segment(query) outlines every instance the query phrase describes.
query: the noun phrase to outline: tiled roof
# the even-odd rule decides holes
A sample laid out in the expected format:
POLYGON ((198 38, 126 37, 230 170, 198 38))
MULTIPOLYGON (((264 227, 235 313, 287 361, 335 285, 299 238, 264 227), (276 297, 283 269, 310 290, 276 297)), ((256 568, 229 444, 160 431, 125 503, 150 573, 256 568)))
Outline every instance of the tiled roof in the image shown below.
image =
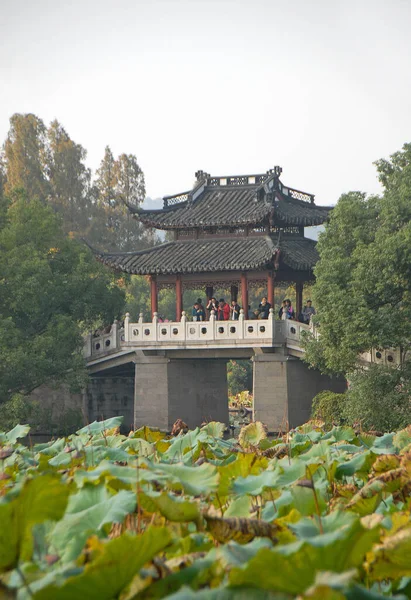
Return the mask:
POLYGON ((299 200, 285 197, 279 194, 274 203, 274 217, 289 225, 302 226, 313 226, 322 224, 327 218, 331 207, 318 206, 314 204, 299 200))
POLYGON ((312 270, 319 258, 318 252, 316 248, 317 241, 306 238, 298 238, 297 236, 294 238, 290 237, 282 239, 279 244, 280 252, 280 261, 295 270, 312 270))
POLYGON ((96 253, 99 260, 110 267, 127 273, 143 275, 154 274, 200 273, 233 270, 240 270, 244 271, 265 268, 272 260, 280 247, 280 261, 292 268, 298 270, 311 270, 318 258, 314 240, 302 238, 284 238, 279 243, 268 236, 257 236, 255 237, 241 237, 205 239, 169 242, 142 251, 122 253, 96 253))
POLYGON ((185 200, 158 210, 129 209, 147 226, 165 229, 201 227, 219 227, 253 225, 261 223, 272 214, 272 225, 283 223, 296 226, 310 226, 322 224, 326 220, 330 208, 316 205, 312 202, 289 197, 279 191, 266 193, 257 185, 243 185, 245 186, 227 187, 222 186, 212 187, 205 187, 195 200, 190 200, 188 192, 180 197, 185 200))
POLYGON ((228 188, 218 187, 206 188, 196 200, 179 203, 161 210, 139 210, 137 213, 141 222, 153 227, 161 228, 217 226, 233 225, 237 226, 260 223, 269 213, 273 207, 263 199, 257 200, 256 191, 258 186, 247 185, 249 186, 228 188))

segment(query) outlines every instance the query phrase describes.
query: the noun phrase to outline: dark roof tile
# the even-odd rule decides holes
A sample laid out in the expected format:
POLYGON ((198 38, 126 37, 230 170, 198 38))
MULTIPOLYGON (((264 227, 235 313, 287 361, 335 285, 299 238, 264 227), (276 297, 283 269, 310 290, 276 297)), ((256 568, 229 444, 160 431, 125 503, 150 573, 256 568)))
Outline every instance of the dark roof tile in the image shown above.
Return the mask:
POLYGON ((113 268, 127 273, 143 275, 154 274, 198 273, 234 270, 252 270, 264 268, 271 262, 279 247, 281 251, 279 260, 294 269, 301 270, 312 269, 318 257, 313 240, 302 238, 284 238, 279 242, 267 236, 216 239, 179 241, 165 243, 142 251, 122 253, 96 253, 100 261, 113 268))

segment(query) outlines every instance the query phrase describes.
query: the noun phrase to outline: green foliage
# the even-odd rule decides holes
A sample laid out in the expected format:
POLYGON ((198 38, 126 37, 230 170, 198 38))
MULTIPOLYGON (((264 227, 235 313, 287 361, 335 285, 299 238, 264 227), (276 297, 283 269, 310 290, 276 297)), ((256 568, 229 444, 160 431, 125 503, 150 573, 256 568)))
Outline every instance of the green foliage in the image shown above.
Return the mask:
POLYGON ((372 348, 400 347, 406 354, 409 348, 411 336, 411 211, 409 199, 411 191, 411 144, 406 144, 401 152, 394 154, 389 161, 378 161, 377 167, 384 190, 382 197, 367 197, 358 191, 343 195, 332 212, 324 233, 320 237, 318 247, 320 259, 315 268, 316 279, 313 294, 318 313, 316 321, 321 329, 321 338, 308 344, 308 360, 314 364, 321 362, 332 371, 346 373, 354 369, 359 354, 372 348))
POLYGON ((252 393, 253 385, 253 380, 252 363, 248 360, 230 360, 227 365, 227 378, 229 395, 234 396, 246 390, 252 393))
POLYGON ((381 160, 376 163, 379 177, 384 189, 380 197, 368 197, 358 191, 344 194, 332 212, 324 233, 320 237, 318 244, 320 259, 315 268, 316 283, 313 289, 313 298, 318 312, 314 320, 318 327, 319 337, 308 336, 305 343, 307 362, 325 372, 344 373, 352 383, 346 406, 348 418, 384 430, 403 426, 411 422, 406 397, 411 384, 411 370, 405 365, 409 357, 411 334, 411 205, 409 200, 411 193, 411 144, 405 144, 402 150, 391 156, 390 160, 381 160), (374 367, 367 373, 358 372, 358 355, 371 349, 397 348, 401 350, 402 363, 399 370, 387 370, 383 365, 374 367))
POLYGON ((339 394, 327 390, 321 392, 315 396, 312 402, 312 419, 318 419, 324 422, 326 429, 330 429, 335 425, 343 425, 345 421, 344 414, 344 408, 347 398, 346 394, 339 394))
POLYGON ((67 438, 27 448, 18 441, 29 432, 25 425, 0 435, 0 554, 1 592, 15 594, 19 599, 66 600, 77 598, 124 600, 201 597, 206 599, 281 598, 379 599, 393 596, 403 600, 411 573, 409 557, 411 540, 411 463, 407 449, 411 433, 407 430, 379 438, 363 433, 357 436, 351 427, 336 427, 326 433, 313 421, 287 434, 286 455, 281 441, 266 439, 256 426, 252 441, 243 450, 236 441, 223 439, 223 424, 212 423, 174 438, 146 427, 127 437, 116 433, 121 417, 100 422, 93 423, 67 438))
POLYGON ((411 386, 411 365, 407 364, 402 368, 396 368, 385 366, 371 365, 369 369, 364 371, 356 371, 350 380, 350 388, 347 395, 347 400, 344 406, 344 412, 348 422, 361 424, 364 429, 373 429, 386 432, 405 427, 411 423, 411 408, 410 404, 411 386))
POLYGON ((0 415, 0 430, 7 430, 13 428, 19 423, 23 422, 28 423, 33 431, 55 435, 67 435, 78 429, 83 422, 83 416, 80 411, 73 408, 69 408, 64 410, 59 409, 59 418, 57 423, 52 421, 49 409, 41 405, 41 403, 34 400, 29 400, 21 394, 15 394, 11 399, 2 404, 0 415))
POLYGON ((86 327, 92 327, 96 321, 111 322, 119 315, 124 299, 124 293, 114 285, 111 273, 97 263, 89 250, 75 240, 64 237, 59 220, 50 207, 35 199, 28 199, 23 192, 15 192, 8 202, 5 221, 0 233, 0 401, 8 400, 16 393, 28 393, 43 383, 57 381, 79 386, 83 383, 85 370, 82 355, 83 340, 82 334, 86 327))

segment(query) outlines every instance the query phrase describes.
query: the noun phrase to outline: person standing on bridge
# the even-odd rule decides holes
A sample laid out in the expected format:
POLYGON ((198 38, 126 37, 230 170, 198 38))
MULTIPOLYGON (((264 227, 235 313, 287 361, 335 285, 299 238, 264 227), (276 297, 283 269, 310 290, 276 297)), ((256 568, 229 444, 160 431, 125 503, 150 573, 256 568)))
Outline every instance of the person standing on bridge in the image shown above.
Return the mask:
POLYGON ((218 319, 218 310, 219 306, 217 301, 215 297, 212 297, 208 302, 206 306, 207 313, 208 317, 209 318, 211 314, 211 311, 214 310, 216 319, 218 319))
POLYGON ((221 321, 225 320, 229 320, 230 316, 230 306, 225 302, 224 298, 221 298, 219 302, 218 313, 217 320, 221 321))
POLYGON ((240 311, 240 307, 236 301, 232 299, 231 304, 230 310, 231 312, 231 320, 238 320, 239 318, 240 311))
POLYGON ((259 309, 259 314, 258 318, 261 319, 268 319, 271 306, 272 305, 268 302, 266 297, 263 297, 260 304, 259 303, 258 311, 259 309))
POLYGON ((312 316, 316 314, 316 310, 315 309, 312 305, 312 301, 311 300, 307 300, 302 312, 302 322, 306 324, 309 324, 311 320, 312 316))

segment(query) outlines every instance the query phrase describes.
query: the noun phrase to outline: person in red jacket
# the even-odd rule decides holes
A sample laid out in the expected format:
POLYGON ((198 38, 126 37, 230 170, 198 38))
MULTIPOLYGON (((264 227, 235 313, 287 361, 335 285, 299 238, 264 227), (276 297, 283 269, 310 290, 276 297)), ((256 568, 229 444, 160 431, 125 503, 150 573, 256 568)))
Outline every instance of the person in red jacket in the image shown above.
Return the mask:
POLYGON ((219 300, 218 316, 218 320, 222 321, 223 320, 229 320, 230 314, 230 307, 228 303, 227 304, 223 298, 219 300))

